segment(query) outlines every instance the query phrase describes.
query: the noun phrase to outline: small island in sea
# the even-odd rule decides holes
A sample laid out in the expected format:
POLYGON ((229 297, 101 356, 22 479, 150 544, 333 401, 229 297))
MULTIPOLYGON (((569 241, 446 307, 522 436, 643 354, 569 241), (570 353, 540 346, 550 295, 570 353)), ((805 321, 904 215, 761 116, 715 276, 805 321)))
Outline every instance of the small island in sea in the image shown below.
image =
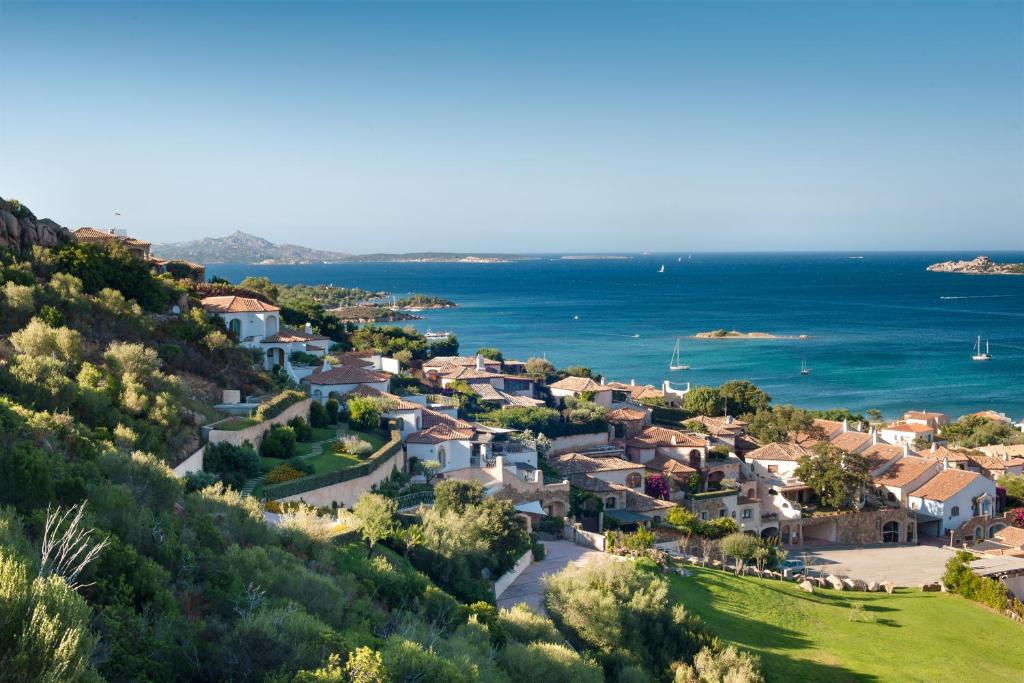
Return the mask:
POLYGON ((599 254, 593 255, 585 255, 564 255, 559 258, 562 260, 626 260, 631 258, 631 257, 623 255, 599 254))
POLYGON ((927 271, 938 272, 987 275, 1024 275, 1024 263, 996 263, 986 256, 979 256, 971 260, 950 261, 932 264, 927 267, 927 271))
POLYGON ((798 339, 802 340, 809 339, 809 335, 804 334, 798 335, 779 335, 763 332, 744 332, 733 330, 718 329, 712 331, 700 332, 692 336, 693 339, 738 339, 761 340, 790 339, 798 339))

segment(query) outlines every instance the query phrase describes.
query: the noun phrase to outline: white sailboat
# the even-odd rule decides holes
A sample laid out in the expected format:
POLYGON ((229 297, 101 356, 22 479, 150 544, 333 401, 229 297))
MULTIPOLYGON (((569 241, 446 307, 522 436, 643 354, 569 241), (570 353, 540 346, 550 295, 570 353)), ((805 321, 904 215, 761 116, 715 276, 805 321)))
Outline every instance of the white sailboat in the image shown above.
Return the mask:
POLYGON ((972 357, 972 360, 977 361, 987 361, 993 359, 989 351, 989 340, 986 340, 985 351, 986 352, 982 353, 980 335, 979 335, 976 342, 975 353, 972 357))
POLYGON ((663 265, 661 265, 660 269, 656 272, 660 273, 664 273, 665 271, 665 266, 663 265))
POLYGON ((670 360, 669 370, 672 371, 687 370, 690 366, 686 364, 682 364, 680 358, 680 340, 677 336, 676 342, 672 356, 670 360))
POLYGON ((800 373, 803 377, 810 374, 810 370, 807 365, 806 360, 805 358, 802 362, 802 364, 800 373))

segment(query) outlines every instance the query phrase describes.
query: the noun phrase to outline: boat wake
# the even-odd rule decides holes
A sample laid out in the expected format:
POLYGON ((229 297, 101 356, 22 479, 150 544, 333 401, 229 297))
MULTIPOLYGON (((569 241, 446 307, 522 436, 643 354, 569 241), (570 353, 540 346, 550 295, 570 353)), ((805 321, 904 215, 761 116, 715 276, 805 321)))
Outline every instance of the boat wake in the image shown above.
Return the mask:
POLYGON ((1014 294, 995 294, 993 295, 976 295, 954 296, 939 296, 940 300, 949 300, 972 299, 997 298, 1002 298, 1018 296, 1014 294))

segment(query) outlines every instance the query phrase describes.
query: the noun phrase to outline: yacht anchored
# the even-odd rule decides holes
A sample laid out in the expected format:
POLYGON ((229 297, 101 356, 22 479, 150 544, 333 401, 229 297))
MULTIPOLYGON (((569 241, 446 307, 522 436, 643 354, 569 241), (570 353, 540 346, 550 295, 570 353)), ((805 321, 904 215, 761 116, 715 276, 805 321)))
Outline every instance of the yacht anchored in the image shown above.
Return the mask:
POLYGON ((446 339, 452 334, 447 331, 435 332, 428 330, 424 333, 424 337, 428 340, 441 340, 446 339))
POLYGON ((661 265, 660 269, 656 272, 660 273, 664 273, 665 271, 665 266, 663 265, 661 265))
POLYGON ((686 364, 682 364, 680 358, 680 340, 677 336, 676 342, 672 356, 670 360, 669 370, 672 371, 686 370, 690 368, 690 366, 686 364))
POLYGON ((986 339, 985 350, 983 354, 981 350, 981 341, 980 336, 978 336, 975 349, 975 354, 971 356, 973 361, 985 361, 993 359, 989 351, 989 340, 986 339))
POLYGON ((806 360, 805 358, 802 362, 802 364, 800 373, 803 377, 810 374, 810 370, 807 365, 806 360))

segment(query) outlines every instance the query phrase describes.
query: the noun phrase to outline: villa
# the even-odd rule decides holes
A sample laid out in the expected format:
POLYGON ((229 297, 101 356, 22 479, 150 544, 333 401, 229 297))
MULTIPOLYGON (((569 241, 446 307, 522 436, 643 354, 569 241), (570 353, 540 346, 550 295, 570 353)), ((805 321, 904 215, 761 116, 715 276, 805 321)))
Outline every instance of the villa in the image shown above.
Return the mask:
POLYGON ((76 242, 87 244, 100 244, 106 246, 117 244, 121 245, 133 256, 141 260, 147 260, 150 256, 151 243, 127 236, 124 232, 113 229, 105 231, 90 227, 80 227, 71 233, 76 242))
POLYGON ((351 393, 364 386, 382 392, 388 392, 391 377, 385 373, 370 371, 354 365, 343 365, 333 366, 330 362, 325 360, 322 365, 316 368, 302 379, 303 384, 308 385, 307 393, 315 400, 324 403, 331 398, 341 400, 343 396, 351 393))
POLYGON ((567 397, 572 396, 578 398, 586 396, 595 403, 606 408, 612 408, 612 388, 604 384, 599 383, 589 378, 570 376, 548 385, 551 395, 562 402, 567 397))
POLYGON ((919 519, 919 528, 923 530, 929 528, 937 535, 946 535, 951 530, 957 530, 972 517, 993 515, 995 511, 995 486, 993 481, 979 474, 950 468, 943 470, 930 479, 921 487, 909 493, 907 498, 909 508, 917 512, 919 519))
POLYGON ((928 481, 942 471, 942 464, 935 460, 912 456, 901 458, 882 473, 873 477, 872 482, 881 498, 886 501, 906 507, 909 503, 909 493, 918 490, 928 481))
POLYGON ((912 443, 917 440, 921 440, 931 442, 935 439, 937 432, 936 428, 925 424, 913 423, 896 423, 882 428, 881 433, 882 438, 888 442, 893 443, 897 443, 901 442, 912 443))

